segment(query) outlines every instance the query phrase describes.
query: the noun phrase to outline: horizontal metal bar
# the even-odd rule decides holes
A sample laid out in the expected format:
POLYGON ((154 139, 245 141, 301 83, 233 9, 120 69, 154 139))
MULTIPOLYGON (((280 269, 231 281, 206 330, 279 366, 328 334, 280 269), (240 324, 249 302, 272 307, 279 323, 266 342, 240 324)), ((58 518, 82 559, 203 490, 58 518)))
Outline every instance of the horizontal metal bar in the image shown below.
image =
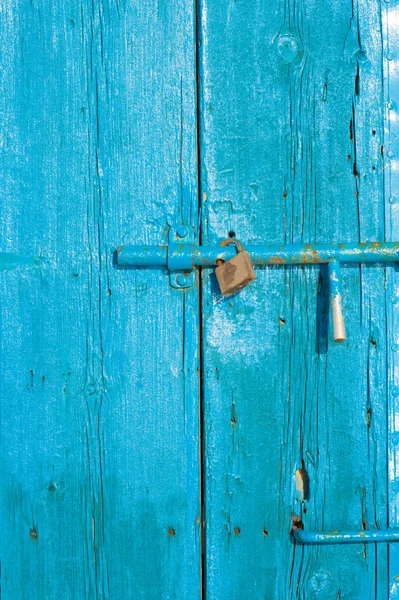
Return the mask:
POLYGON ((137 267, 141 266, 152 267, 150 266, 158 267, 167 266, 168 250, 168 246, 120 246, 117 251, 118 265, 128 265, 137 267))
MULTIPOLYGON (((370 263, 399 261, 399 242, 367 242, 369 243, 345 244, 310 244, 302 245, 298 244, 288 245, 249 245, 244 248, 249 254, 252 262, 257 265, 306 264, 316 264, 327 263, 335 259, 342 263, 354 263, 359 262, 370 263)), ((214 267, 218 259, 228 260, 238 253, 236 249, 230 246, 222 247, 218 245, 198 246, 190 244, 177 244, 172 246, 170 251, 177 252, 176 245, 178 249, 178 253, 185 265, 189 264, 193 267, 214 267)), ((126 245, 118 248, 118 263, 122 265, 140 267, 168 267, 168 246, 140 246, 126 245)), ((179 263, 175 259, 174 264, 179 263)))
POLYGON ((399 541, 399 528, 395 528, 382 530, 342 531, 321 532, 321 533, 297 529, 292 532, 294 539, 298 542, 306 544, 309 543, 323 544, 344 543, 358 543, 381 542, 392 542, 399 541))

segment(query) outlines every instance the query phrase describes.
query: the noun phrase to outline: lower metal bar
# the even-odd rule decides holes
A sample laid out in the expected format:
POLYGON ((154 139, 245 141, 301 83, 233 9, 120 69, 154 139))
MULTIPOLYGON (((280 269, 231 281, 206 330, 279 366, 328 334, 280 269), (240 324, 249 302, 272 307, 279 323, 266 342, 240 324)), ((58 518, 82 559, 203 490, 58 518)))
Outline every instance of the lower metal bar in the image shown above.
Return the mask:
POLYGON ((399 528, 395 529, 378 530, 350 531, 335 531, 319 533, 315 532, 301 530, 297 529, 292 532, 294 539, 298 542, 306 544, 309 543, 321 544, 344 543, 358 543, 381 542, 392 542, 399 541, 399 528))
MULTIPOLYGON (((335 244, 251 245, 244 247, 250 256, 252 263, 257 265, 312 264, 328 263, 335 259, 342 263, 354 263, 358 262, 371 263, 399 262, 399 243, 377 242, 349 244, 335 244)), ((190 264, 192 268, 197 267, 214 267, 218 259, 228 260, 236 255, 236 249, 229 246, 222 247, 218 245, 200 246, 183 244, 176 244, 174 264, 178 266, 179 255, 183 265, 190 264)), ((168 267, 168 246, 140 246, 126 245, 118 248, 117 255, 119 265, 139 267, 168 267)))

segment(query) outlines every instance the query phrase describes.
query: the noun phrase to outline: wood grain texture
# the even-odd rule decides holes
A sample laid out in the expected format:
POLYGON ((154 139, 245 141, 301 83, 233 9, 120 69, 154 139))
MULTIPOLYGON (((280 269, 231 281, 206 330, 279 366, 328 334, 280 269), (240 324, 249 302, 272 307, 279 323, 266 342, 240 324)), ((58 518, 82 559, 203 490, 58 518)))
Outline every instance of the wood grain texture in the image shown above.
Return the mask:
POLYGON ((185 292, 170 289, 168 277, 159 271, 116 270, 111 259, 119 243, 166 243, 168 226, 182 222, 196 226, 198 208, 195 122, 195 56, 193 3, 166 0, 133 2, 121 0, 50 2, 7 0, 0 7, 0 43, 2 59, 0 106, 1 139, 0 250, 19 257, 0 273, 2 293, 0 312, 2 431, 1 471, 2 559, 2 598, 9 600, 199 598, 200 581, 198 418, 198 288, 185 292))
MULTIPOLYGON (((204 271, 203 278, 206 542, 206 587, 208 600, 348 598, 381 600, 388 597, 387 552, 386 545, 313 547, 295 546, 290 538, 292 516, 299 517, 307 530, 383 528, 387 525, 387 331, 385 300, 386 267, 343 266, 344 304, 348 341, 334 345, 328 314, 325 269, 304 266, 257 269, 258 280, 235 298, 223 299, 218 293, 212 273, 204 271), (296 484, 301 475, 309 478, 307 491, 296 484)), ((201 0, 201 171, 203 207, 202 218, 204 243, 216 243, 233 231, 243 243, 292 243, 384 240, 385 231, 383 168, 383 50, 380 3, 341 1, 219 2, 215 0, 201 0)))
MULTIPOLYGON (((383 39, 384 91, 384 134, 386 227, 386 239, 390 240, 398 236, 399 228, 399 208, 398 204, 399 186, 399 171, 398 167, 399 145, 399 125, 398 114, 399 92, 399 78, 397 56, 399 45, 398 9, 396 4, 385 3, 382 10, 383 39)), ((388 270, 387 277, 386 298, 388 356, 388 389, 389 395, 388 410, 389 512, 388 522, 390 527, 399 527, 399 506, 398 485, 399 467, 398 460, 399 424, 398 420, 399 408, 398 399, 399 395, 398 362, 399 338, 398 319, 399 277, 398 268, 388 270)), ((399 546, 392 543, 389 548, 389 600, 399 600, 399 546)))

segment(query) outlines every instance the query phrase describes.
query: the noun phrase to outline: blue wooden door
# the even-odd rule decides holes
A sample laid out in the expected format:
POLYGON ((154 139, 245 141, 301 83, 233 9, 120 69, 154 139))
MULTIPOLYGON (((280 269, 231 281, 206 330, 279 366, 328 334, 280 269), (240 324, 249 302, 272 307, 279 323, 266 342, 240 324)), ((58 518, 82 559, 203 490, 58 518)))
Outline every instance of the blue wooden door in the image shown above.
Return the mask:
MULTIPOLYGON (((397 525, 397 386, 397 275, 393 267, 353 265, 342 268, 347 341, 337 345, 332 338, 324 267, 302 266, 257 267, 257 280, 238 295, 224 299, 219 295, 212 270, 203 269, 204 462, 206 599, 382 599, 398 597, 398 562, 394 544, 297 544, 289 536, 293 525, 309 532, 383 529, 397 525)), ((398 239, 397 118, 397 2, 293 1, 270 2, 202 0, 200 14, 202 243, 215 244, 231 235, 248 244, 342 243, 398 239)))
POLYGON ((112 255, 123 240, 158 243, 167 239, 168 226, 179 221, 196 225, 197 211, 195 32, 194 6, 185 2, 76 1, 58 2, 7 0, 1 6, 1 249, 1 360, 2 439, 1 468, 2 599, 10 600, 198 598, 200 593, 200 511, 198 433, 198 289, 178 294, 160 271, 116 270, 112 255))
POLYGON ((56 2, 4 0, 0 8, 0 173, 0 331, 2 600, 109 600, 134 599, 280 600, 399 599, 399 551, 394 543, 308 544, 294 540, 293 527, 306 533, 347 530, 363 532, 389 531, 398 526, 398 316, 399 280, 395 265, 353 263, 342 267, 347 340, 339 345, 333 342, 325 265, 256 266, 257 281, 237 295, 222 298, 212 268, 193 269, 194 254, 184 259, 185 245, 218 245, 224 238, 238 238, 244 245, 399 241, 398 116, 398 1, 206 0, 107 0, 56 2), (117 249, 127 243, 137 248, 134 260, 117 249))

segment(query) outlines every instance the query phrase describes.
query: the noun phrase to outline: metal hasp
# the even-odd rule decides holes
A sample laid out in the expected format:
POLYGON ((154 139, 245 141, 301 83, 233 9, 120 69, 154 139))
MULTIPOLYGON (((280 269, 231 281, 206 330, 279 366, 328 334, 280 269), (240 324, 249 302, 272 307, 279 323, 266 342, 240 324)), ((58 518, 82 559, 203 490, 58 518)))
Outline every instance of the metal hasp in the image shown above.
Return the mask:
MULTIPOLYGON (((342 305, 342 281, 340 263, 383 263, 399 261, 399 242, 368 242, 353 244, 259 245, 245 246, 253 265, 311 265, 327 263, 334 338, 335 342, 342 342, 346 340, 345 326, 342 305)), ((227 246, 211 245, 198 246, 193 244, 193 230, 188 225, 170 229, 169 236, 169 246, 122 246, 118 248, 117 256, 119 265, 138 267, 167 267, 170 271, 171 286, 179 288, 191 287, 195 281, 194 268, 211 268, 216 266, 218 261, 229 261, 235 256, 235 250, 227 246)))
POLYGON ((335 531, 318 533, 318 532, 305 531, 300 529, 296 529, 291 532, 295 540, 296 541, 305 544, 323 544, 346 543, 358 543, 381 542, 394 542, 399 541, 399 528, 396 529, 392 528, 391 529, 379 530, 345 531, 335 531))

